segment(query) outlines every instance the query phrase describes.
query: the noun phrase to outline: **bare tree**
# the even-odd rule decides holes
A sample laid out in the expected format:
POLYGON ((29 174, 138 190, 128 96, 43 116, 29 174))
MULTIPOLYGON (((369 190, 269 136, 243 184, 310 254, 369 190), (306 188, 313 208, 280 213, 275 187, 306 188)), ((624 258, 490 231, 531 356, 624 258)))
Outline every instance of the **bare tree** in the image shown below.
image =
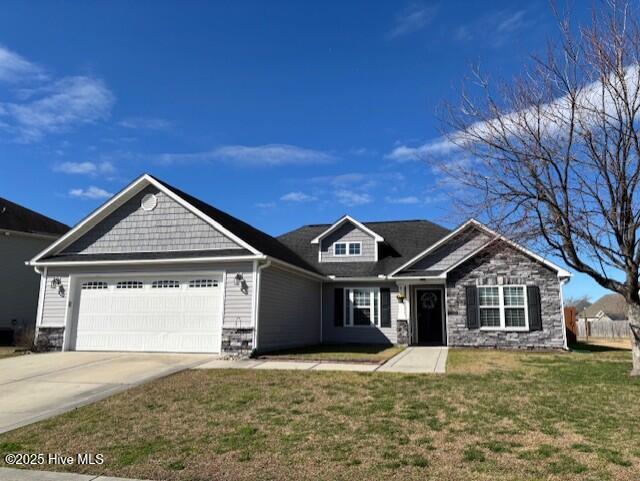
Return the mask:
POLYGON ((576 309, 576 313, 579 314, 585 309, 591 305, 592 303, 588 295, 580 295, 582 296, 569 297, 565 298, 564 303, 566 307, 572 307, 576 309))
POLYGON ((519 76, 509 82, 495 83, 475 69, 463 88, 459 104, 446 104, 442 117, 447 134, 437 149, 458 152, 458 156, 437 164, 448 176, 464 186, 458 199, 466 209, 483 215, 498 230, 539 244, 562 259, 571 269, 588 275, 600 285, 625 296, 633 335, 633 375, 640 375, 640 242, 638 235, 640 224, 640 137, 638 131, 640 104, 640 30, 634 3, 611 0, 594 9, 589 25, 576 28, 554 8, 560 28, 558 39, 550 42, 546 55, 534 57, 519 76))

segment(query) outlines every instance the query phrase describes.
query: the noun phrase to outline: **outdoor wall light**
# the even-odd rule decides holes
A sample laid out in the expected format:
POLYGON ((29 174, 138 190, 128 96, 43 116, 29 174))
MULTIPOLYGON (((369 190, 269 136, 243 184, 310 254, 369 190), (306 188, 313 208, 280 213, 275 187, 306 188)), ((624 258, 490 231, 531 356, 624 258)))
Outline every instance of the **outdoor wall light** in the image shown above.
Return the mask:
POLYGON ((237 273, 234 279, 234 284, 236 285, 240 285, 242 289, 240 289, 243 294, 247 294, 248 292, 248 285, 244 279, 243 274, 241 273, 237 273))
POLYGON ((65 290, 64 286, 60 277, 55 277, 51 280, 50 285, 52 289, 57 289, 58 293, 60 297, 64 297, 65 295, 65 290))

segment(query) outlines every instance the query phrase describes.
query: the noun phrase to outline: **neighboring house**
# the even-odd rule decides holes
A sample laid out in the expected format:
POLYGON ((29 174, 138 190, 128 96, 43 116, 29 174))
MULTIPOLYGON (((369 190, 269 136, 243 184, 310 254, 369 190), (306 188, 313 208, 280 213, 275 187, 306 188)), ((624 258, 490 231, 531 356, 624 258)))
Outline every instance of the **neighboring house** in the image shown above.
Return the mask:
POLYGON ((619 294, 613 293, 602 296, 602 297, 578 314, 579 319, 585 319, 589 321, 607 320, 616 321, 622 321, 627 319, 627 305, 623 296, 619 294))
POLYGON ((31 329, 35 326, 40 278, 31 266, 25 266, 25 261, 31 258, 69 230, 68 226, 0 197, 0 336, 3 343, 12 343, 15 334, 31 329))
POLYGON ((357 343, 438 344, 516 348, 562 348, 566 347, 561 286, 571 276, 568 272, 471 219, 453 231, 423 220, 362 223, 346 215, 331 225, 309 225, 275 238, 149 175, 141 176, 30 262, 42 273, 37 343, 44 349, 250 353, 322 343, 357 343))

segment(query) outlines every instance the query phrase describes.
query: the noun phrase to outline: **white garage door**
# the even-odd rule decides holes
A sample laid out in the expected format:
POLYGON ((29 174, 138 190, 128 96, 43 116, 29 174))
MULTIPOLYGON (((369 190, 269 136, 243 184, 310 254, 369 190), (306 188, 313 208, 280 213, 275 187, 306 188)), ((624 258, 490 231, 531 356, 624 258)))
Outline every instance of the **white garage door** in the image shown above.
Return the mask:
POLYGON ((207 353, 220 352, 223 291, 222 274, 200 274, 193 276, 174 276, 170 275, 91 279, 79 280, 79 302, 77 314, 75 350, 137 351, 158 352, 192 352, 207 353))

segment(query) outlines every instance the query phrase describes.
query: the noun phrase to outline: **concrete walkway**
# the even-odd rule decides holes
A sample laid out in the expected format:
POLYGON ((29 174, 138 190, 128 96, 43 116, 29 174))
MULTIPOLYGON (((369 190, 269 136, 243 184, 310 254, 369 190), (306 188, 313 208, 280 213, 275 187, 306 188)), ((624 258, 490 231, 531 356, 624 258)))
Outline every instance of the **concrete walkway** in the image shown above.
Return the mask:
POLYGON ((384 372, 413 373, 444 373, 446 368, 447 348, 440 346, 411 346, 383 364, 320 362, 307 361, 247 360, 226 360, 218 359, 198 365, 194 369, 248 369, 271 370, 302 370, 325 371, 384 372))
POLYGON ((413 346, 408 348, 381 366, 377 371, 384 372, 415 373, 445 373, 448 348, 443 346, 413 346))
POLYGON ((20 469, 6 468, 0 468, 0 481, 138 481, 136 480, 97 475, 89 475, 57 472, 20 469))
POLYGON ((65 352, 61 353, 35 354, 13 357, 0 360, 0 433, 12 430, 25 425, 60 414, 80 406, 88 404, 143 383, 181 371, 212 359, 212 355, 185 354, 167 354, 92 352, 65 352))

